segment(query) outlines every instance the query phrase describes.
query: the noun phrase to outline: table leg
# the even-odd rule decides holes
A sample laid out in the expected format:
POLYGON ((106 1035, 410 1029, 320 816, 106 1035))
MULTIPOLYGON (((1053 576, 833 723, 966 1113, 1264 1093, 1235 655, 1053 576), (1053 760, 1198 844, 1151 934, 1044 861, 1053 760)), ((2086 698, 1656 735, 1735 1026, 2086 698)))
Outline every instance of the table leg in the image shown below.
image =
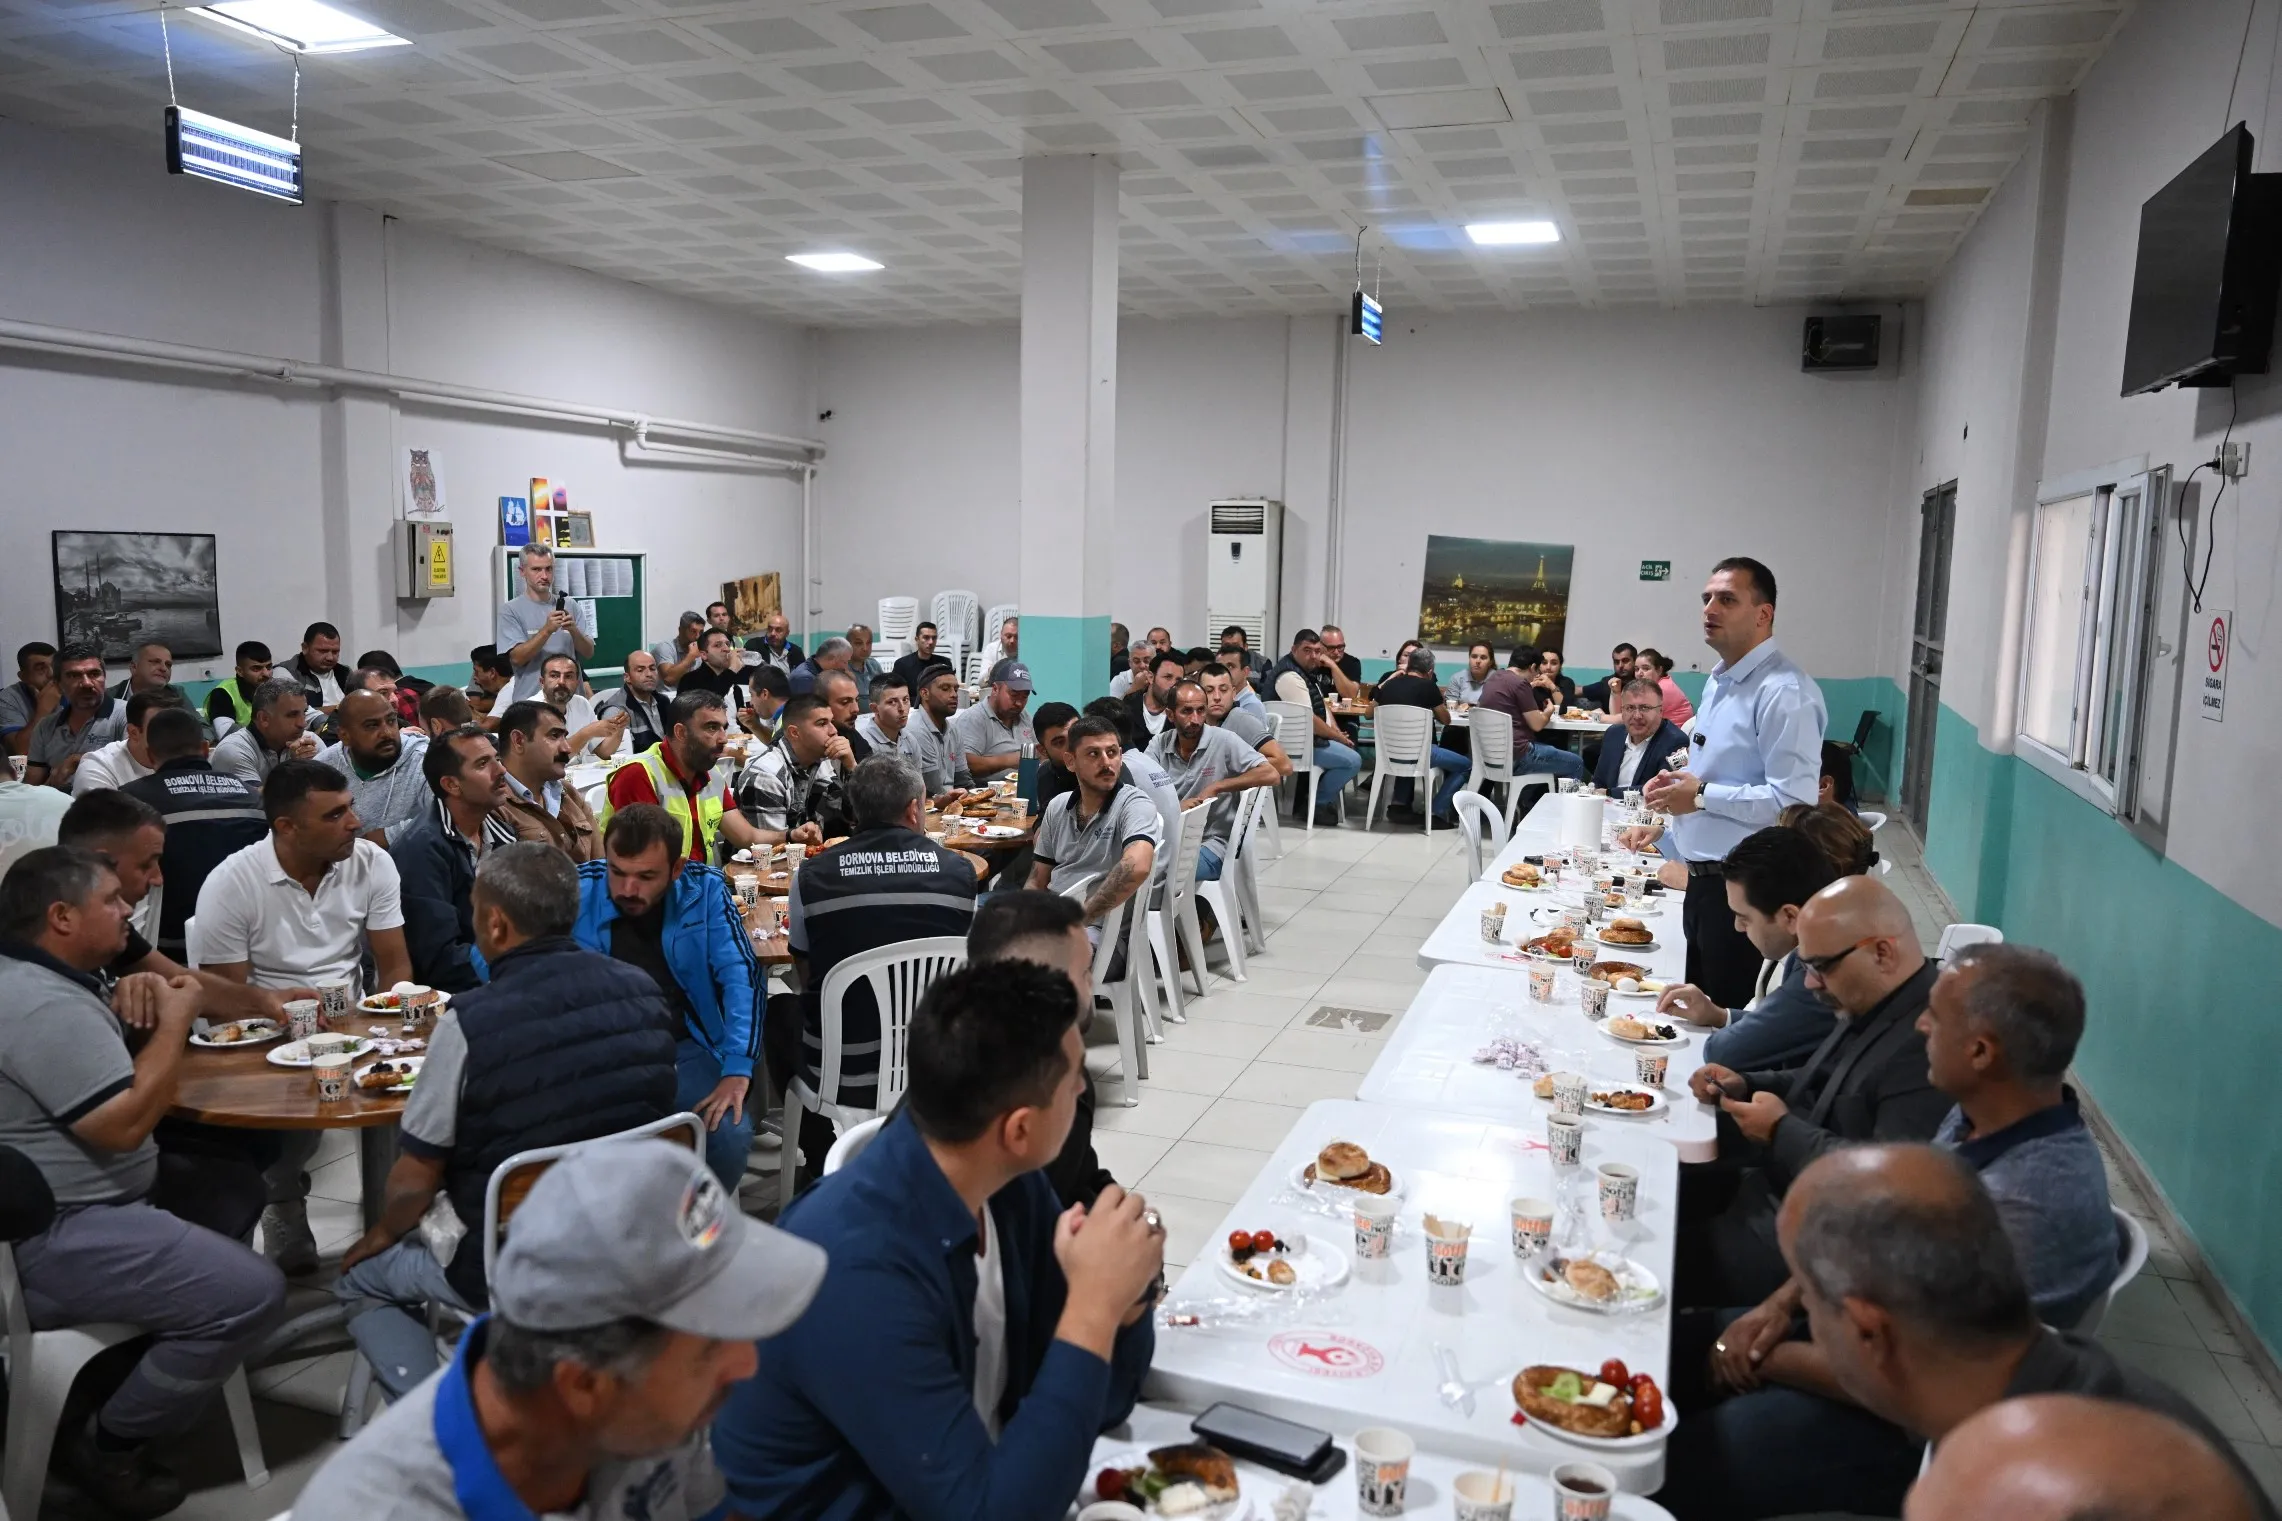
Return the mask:
POLYGON ((368 1229, 377 1222, 385 1199, 387 1178, 397 1154, 399 1125, 390 1123, 361 1128, 358 1132, 361 1193, 360 1209, 363 1223, 368 1229))

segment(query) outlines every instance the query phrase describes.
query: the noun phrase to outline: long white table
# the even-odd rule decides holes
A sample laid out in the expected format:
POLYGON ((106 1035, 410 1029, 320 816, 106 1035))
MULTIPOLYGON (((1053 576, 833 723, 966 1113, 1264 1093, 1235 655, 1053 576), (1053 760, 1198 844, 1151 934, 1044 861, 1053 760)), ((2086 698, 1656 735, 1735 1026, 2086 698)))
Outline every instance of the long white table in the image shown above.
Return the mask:
MULTIPOLYGON (((1557 1198, 1559 1187, 1544 1141, 1542 1118, 1525 1125, 1353 1101, 1321 1101, 1310 1107, 1173 1286, 1166 1314, 1198 1313, 1203 1326, 1162 1326, 1144 1397, 1193 1413, 1223 1399, 1331 1430, 1343 1439, 1372 1424, 1397 1426, 1441 1456, 1538 1473, 1581 1457, 1609 1466, 1627 1491, 1649 1495, 1662 1484, 1662 1443, 1614 1453, 1512 1423, 1511 1377, 1524 1366, 1547 1362, 1592 1370, 1612 1356, 1666 1384, 1670 1343, 1670 1306, 1611 1317, 1558 1306, 1525 1283, 1510 1248, 1509 1203, 1515 1196, 1557 1198), (1293 1186, 1292 1175, 1332 1140, 1354 1141, 1394 1171, 1404 1191, 1392 1255, 1376 1262, 1354 1261, 1351 1195, 1318 1204, 1293 1186), (1226 1236, 1237 1228, 1307 1234, 1349 1258, 1352 1275, 1343 1286, 1300 1304, 1236 1283, 1219 1267, 1226 1236), (1466 1282, 1454 1288, 1427 1284, 1421 1217, 1430 1211, 1474 1225, 1466 1282), (1476 1385, 1471 1415, 1442 1402, 1435 1344, 1455 1350, 1463 1379, 1476 1385), (1252 1319, 1229 1321, 1226 1304, 1271 1305, 1252 1319)), ((1567 1172, 1596 1247, 1619 1250, 1671 1286, 1678 1189, 1678 1154, 1653 1134, 1613 1124, 1588 1124, 1580 1166, 1567 1172), (1595 1167, 1608 1160, 1629 1163, 1641 1173, 1636 1220, 1613 1226, 1601 1221, 1595 1197, 1595 1167)))
MULTIPOLYGON (((1502 968, 1444 965, 1436 967, 1403 1015, 1357 1092, 1362 1102, 1479 1118, 1525 1127, 1541 1127, 1549 1102, 1533 1097, 1529 1078, 1472 1059, 1496 1037, 1511 1036, 1537 1044, 1553 1069, 1580 1071, 1597 1084, 1635 1081, 1634 1047, 1607 1035, 1582 1015, 1572 973, 1558 976, 1556 1003, 1538 1004, 1529 999, 1524 975, 1502 968)), ((1702 1064, 1706 1031, 1670 1020, 1688 1039, 1686 1046, 1648 1048, 1668 1056, 1664 1111, 1640 1119, 1588 1113, 1585 1124, 1652 1135, 1673 1145, 1681 1162, 1706 1162, 1717 1156, 1717 1111, 1688 1094, 1686 1077, 1702 1064)), ((1653 999, 1611 997, 1610 1013, 1649 1017, 1653 999)))
MULTIPOLYGON (((1126 1424, 1097 1440, 1090 1469, 1143 1467, 1148 1450, 1196 1440, 1190 1426, 1193 1414, 1146 1403, 1137 1406, 1126 1424)), ((1455 1478, 1478 1465, 1421 1448, 1411 1461, 1403 1514, 1448 1516, 1455 1478)), ((1349 1455, 1346 1467, 1315 1490, 1308 1513, 1309 1521, 1351 1521, 1360 1516, 1350 1434, 1335 1434, 1337 1445, 1349 1455)), ((1240 1501, 1229 1513, 1264 1518, 1271 1514, 1273 1503, 1296 1480, 1241 1460, 1236 1465, 1240 1501)), ((1508 1469, 1507 1479, 1514 1491, 1514 1521, 1540 1521, 1554 1514, 1552 1489, 1542 1476, 1508 1469)), ((1615 1497, 1611 1513, 1622 1521, 1670 1521, 1669 1513, 1650 1499, 1621 1493, 1615 1497)))
MULTIPOLYGON (((1522 943, 1545 933, 1558 922, 1558 909, 1578 906, 1583 889, 1572 873, 1564 871, 1560 884, 1545 890, 1519 890, 1503 884, 1494 869, 1467 888, 1422 944, 1416 960, 1423 969, 1445 964, 1507 968, 1521 973, 1529 963, 1517 949, 1522 943), (1501 902, 1507 909, 1502 936, 1495 944, 1482 939, 1481 912, 1501 902)), ((1606 917, 1624 914, 1641 918, 1656 942, 1655 950, 1594 944, 1602 959, 1621 959, 1645 965, 1656 979, 1680 980, 1686 964, 1680 893, 1665 891, 1637 909, 1609 910, 1606 917)))

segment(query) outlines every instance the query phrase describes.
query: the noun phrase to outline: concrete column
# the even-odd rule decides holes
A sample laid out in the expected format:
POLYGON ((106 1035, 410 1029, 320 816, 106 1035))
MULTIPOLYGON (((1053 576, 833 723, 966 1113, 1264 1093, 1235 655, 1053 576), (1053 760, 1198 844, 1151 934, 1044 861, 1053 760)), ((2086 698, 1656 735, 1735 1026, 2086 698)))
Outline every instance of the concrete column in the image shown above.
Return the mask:
POLYGON ((1115 160, 1097 154, 1026 159, 1023 168, 1023 271, 1020 366, 1019 602, 1021 651, 1037 686, 1033 704, 1059 700, 1079 706, 1107 691, 1116 411, 1118 176, 1115 160))

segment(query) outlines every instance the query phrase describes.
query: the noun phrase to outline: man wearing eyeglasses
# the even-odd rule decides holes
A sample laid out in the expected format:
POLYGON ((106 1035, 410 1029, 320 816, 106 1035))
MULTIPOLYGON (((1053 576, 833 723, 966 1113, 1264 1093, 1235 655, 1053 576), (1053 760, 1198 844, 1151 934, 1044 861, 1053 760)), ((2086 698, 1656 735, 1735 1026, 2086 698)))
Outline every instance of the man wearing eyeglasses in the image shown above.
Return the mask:
POLYGON ((1932 1083, 1924 1036, 1917 1026, 1939 968, 1925 957, 1906 906, 1877 878, 1844 877, 1813 896, 1797 915, 1797 958, 1806 969, 1805 986, 1837 1009, 1839 1022, 1813 1054, 1796 1067, 1741 1073, 1715 1063, 1699 1068, 1688 1081, 1695 1098, 1721 1109, 1719 1161, 1683 1168, 1676 1302, 1684 1309, 1757 1304, 1789 1277, 1774 1234, 1777 1207, 1793 1179, 1823 1153, 1853 1142, 1931 1141, 1951 1103, 1932 1083))

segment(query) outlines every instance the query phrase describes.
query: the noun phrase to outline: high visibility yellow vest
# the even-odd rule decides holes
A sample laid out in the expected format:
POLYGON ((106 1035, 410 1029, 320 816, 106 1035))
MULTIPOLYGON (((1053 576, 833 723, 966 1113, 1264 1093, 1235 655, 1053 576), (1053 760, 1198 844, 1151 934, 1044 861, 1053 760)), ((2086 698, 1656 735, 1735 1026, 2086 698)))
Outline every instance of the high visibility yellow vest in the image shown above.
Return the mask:
MULTIPOLYGON (((662 754, 662 742, 639 753, 631 763, 644 767, 662 804, 681 824, 683 855, 710 864, 728 798, 728 785, 718 770, 709 773, 696 798, 695 824, 700 848, 692 855, 691 831, 693 826, 691 799, 680 778, 669 769, 662 754)), ((598 828, 606 828, 615 808, 607 799, 597 819, 598 828)))

